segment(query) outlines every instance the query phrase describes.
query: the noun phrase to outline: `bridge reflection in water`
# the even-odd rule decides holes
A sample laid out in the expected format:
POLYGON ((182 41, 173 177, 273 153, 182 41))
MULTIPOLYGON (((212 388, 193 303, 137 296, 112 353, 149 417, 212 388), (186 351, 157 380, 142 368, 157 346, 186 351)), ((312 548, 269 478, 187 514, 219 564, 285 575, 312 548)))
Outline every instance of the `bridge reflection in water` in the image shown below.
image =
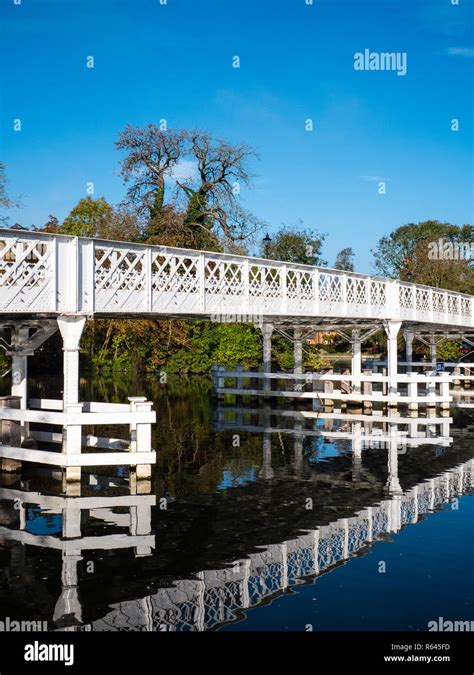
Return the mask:
MULTIPOLYGON (((116 494, 121 481, 102 488, 103 496, 49 496, 30 489, 26 483, 0 488, 1 514, 0 542, 9 552, 12 575, 26 565, 26 553, 35 547, 49 548, 61 554, 60 588, 49 620, 51 629, 87 631, 91 630, 152 631, 211 630, 241 619, 246 611, 267 603, 296 584, 313 581, 330 570, 370 551, 373 544, 407 527, 472 489, 474 481, 474 459, 449 454, 455 431, 450 417, 408 418, 261 409, 217 408, 215 426, 218 433, 263 434, 263 456, 256 487, 270 484, 276 475, 272 465, 272 443, 280 443, 283 434, 294 437, 293 477, 306 487, 300 498, 305 504, 306 520, 295 521, 292 535, 277 543, 269 543, 275 536, 262 525, 257 540, 249 536, 246 553, 229 565, 229 558, 223 557, 217 566, 180 572, 157 580, 156 567, 140 567, 140 583, 121 590, 119 602, 110 594, 98 604, 103 610, 91 605, 90 594, 80 592, 88 583, 87 559, 92 551, 108 554, 127 548, 135 558, 153 561, 168 534, 158 525, 156 501, 148 481, 121 485, 121 495, 116 494), (326 450, 339 444, 351 464, 350 479, 354 486, 370 485, 373 491, 359 496, 345 491, 344 517, 321 516, 324 505, 316 505, 324 480, 335 490, 347 480, 347 462, 342 473, 337 470, 327 476, 319 470, 333 461, 326 450), (420 475, 414 484, 402 489, 399 478, 399 461, 431 444, 438 450, 447 448, 442 474, 419 468, 420 475), (380 469, 374 470, 373 458, 365 467, 364 451, 385 458, 385 481, 380 480, 380 469), (94 522, 94 534, 83 534, 83 524, 94 522), (144 593, 143 588, 154 587, 154 591, 144 593), (47 526, 37 527, 43 517, 47 526), (361 498, 367 500, 361 509, 361 498)), ((90 491, 91 486, 82 486, 83 491, 90 491)), ((89 482, 97 483, 92 474, 89 482)))

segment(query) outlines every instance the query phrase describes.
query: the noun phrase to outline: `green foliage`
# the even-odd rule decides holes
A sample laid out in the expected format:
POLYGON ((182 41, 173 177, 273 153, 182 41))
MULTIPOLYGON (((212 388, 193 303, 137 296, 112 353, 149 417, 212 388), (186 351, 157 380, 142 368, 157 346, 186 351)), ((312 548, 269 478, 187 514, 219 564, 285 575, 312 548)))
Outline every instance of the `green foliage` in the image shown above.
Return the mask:
POLYGON ((98 237, 103 236, 103 232, 110 224, 113 218, 113 209, 102 196, 96 200, 89 196, 81 199, 66 218, 63 223, 57 230, 61 233, 75 236, 98 237))
POLYGON ((437 346, 437 361, 457 361, 461 358, 463 354, 461 351, 462 344, 461 340, 448 340, 443 342, 437 346))
POLYGON ((152 202, 150 208, 150 221, 152 221, 161 214, 164 206, 165 190, 164 185, 156 188, 152 196, 152 202))
POLYGON ((214 356, 214 362, 232 368, 241 363, 245 369, 257 364, 261 358, 261 339, 254 326, 246 324, 219 324, 217 327, 218 343, 214 356))
POLYGON ((351 247, 347 247, 342 249, 337 255, 335 260, 334 267, 336 269, 347 271, 354 271, 354 266, 353 259, 355 254, 351 247))
POLYGON ((307 345, 306 349, 303 353, 303 363, 304 367, 312 371, 317 371, 323 368, 328 366, 328 362, 325 358, 324 353, 314 345, 307 345))
POLYGON ((245 369, 257 365, 261 360, 261 339, 257 331, 252 325, 244 324, 217 324, 205 322, 188 323, 188 333, 189 343, 170 357, 169 363, 165 364, 165 368, 171 372, 185 372, 198 373, 209 372, 215 363, 231 368, 241 363, 245 369))
POLYGON ((263 246, 262 255, 270 259, 312 265, 324 265, 326 264, 321 255, 323 242, 325 238, 325 235, 312 230, 303 228, 300 222, 295 226, 283 226, 274 236, 270 243, 263 246))
POLYGON ((374 253, 376 270, 382 275, 461 292, 472 293, 474 289, 474 272, 471 268, 469 259, 454 259, 447 257, 433 256, 434 244, 441 240, 455 244, 470 244, 474 238, 474 227, 470 225, 459 226, 434 220, 413 223, 399 227, 390 234, 380 239, 374 253))

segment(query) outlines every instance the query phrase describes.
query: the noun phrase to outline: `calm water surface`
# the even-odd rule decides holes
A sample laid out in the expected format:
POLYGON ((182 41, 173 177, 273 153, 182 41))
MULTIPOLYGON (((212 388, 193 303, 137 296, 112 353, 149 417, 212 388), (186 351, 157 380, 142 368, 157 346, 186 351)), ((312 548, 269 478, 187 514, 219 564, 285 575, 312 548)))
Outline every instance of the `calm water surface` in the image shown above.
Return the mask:
MULTIPOLYGON (((152 438, 159 457, 151 481, 131 482, 128 471, 106 469, 84 474, 79 495, 64 494, 62 482, 53 472, 28 465, 20 478, 2 477, 0 487, 0 598, 1 614, 17 620, 46 620, 51 630, 308 630, 426 630, 429 620, 473 620, 474 425, 474 418, 458 414, 450 421, 419 425, 417 442, 388 441, 393 424, 346 415, 328 419, 281 400, 278 409, 248 401, 213 402, 208 378, 171 378, 166 385, 138 378, 132 381, 82 380, 82 399, 124 402, 129 395, 145 394, 154 401, 158 420, 152 438)), ((54 377, 43 376, 35 382, 32 395, 57 398, 60 385, 54 377)), ((121 429, 100 429, 101 434, 120 438, 121 429)), ((396 431, 414 436, 406 425, 396 431)))

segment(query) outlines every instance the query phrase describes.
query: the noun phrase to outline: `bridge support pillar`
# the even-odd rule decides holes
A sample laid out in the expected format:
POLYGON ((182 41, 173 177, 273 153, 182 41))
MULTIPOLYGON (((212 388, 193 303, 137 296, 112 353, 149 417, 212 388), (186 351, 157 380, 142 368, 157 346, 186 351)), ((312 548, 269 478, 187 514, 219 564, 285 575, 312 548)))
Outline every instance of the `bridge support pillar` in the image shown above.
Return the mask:
POLYGON ((301 337, 302 331, 300 327, 295 327, 294 330, 294 374, 303 374, 303 345, 301 337))
POLYGON ((407 372, 410 372, 412 368, 413 356, 413 349, 414 333, 411 331, 404 331, 405 349, 405 358, 407 365, 407 372))
MULTIPOLYGON (((30 330, 29 326, 16 322, 12 329, 11 338, 11 349, 7 353, 11 355, 11 373, 12 377, 11 394, 20 398, 20 409, 26 410, 28 405, 28 357, 34 353, 26 344, 29 340, 30 330)), ((28 436, 29 430, 29 426, 26 421, 21 424, 21 442, 25 441, 28 436)))
MULTIPOLYGON (((352 331, 352 337, 351 341, 352 349, 351 374, 354 377, 360 377, 362 370, 362 360, 361 337, 359 328, 352 331)), ((356 381, 352 380, 352 389, 354 393, 361 393, 361 383, 356 381)))
POLYGON ((390 320, 385 323, 385 328, 387 336, 387 372, 389 379, 389 394, 393 395, 397 394, 398 357, 398 351, 397 338, 401 325, 401 321, 394 321, 390 320))
POLYGON ((295 425, 295 431, 296 431, 294 443, 294 473, 297 478, 301 477, 302 470, 303 464, 303 443, 302 428, 302 424, 299 423, 295 425))
MULTIPOLYGON (((68 423, 68 415, 76 416, 82 411, 82 404, 79 404, 79 357, 80 341, 85 322, 85 317, 64 315, 57 318, 58 325, 63 341, 63 351, 64 355, 63 368, 63 410, 66 415, 63 433, 64 434, 63 451, 66 455, 77 455, 81 453, 82 431, 81 425, 76 422, 72 424, 68 423)), ((81 481, 81 466, 66 466, 65 471, 66 481, 81 481)))
POLYGON ((398 474, 398 446, 399 436, 397 426, 396 424, 389 424, 388 456, 387 466, 388 470, 387 482, 385 487, 389 494, 392 495, 398 494, 402 492, 398 474))
POLYGON ((263 436, 263 445, 262 449, 263 453, 262 460, 262 465, 259 474, 259 478, 265 480, 269 480, 273 478, 274 472, 272 466, 271 436, 269 433, 265 432, 263 436))
POLYGON ((435 363, 437 358, 437 352, 436 337, 434 333, 430 333, 429 338, 430 360, 435 363))
MULTIPOLYGON (((274 327, 272 323, 263 323, 261 328, 262 332, 263 340, 263 369, 264 373, 271 373, 271 343, 274 327)), ((271 379, 264 379, 263 384, 264 391, 271 391, 271 379)))

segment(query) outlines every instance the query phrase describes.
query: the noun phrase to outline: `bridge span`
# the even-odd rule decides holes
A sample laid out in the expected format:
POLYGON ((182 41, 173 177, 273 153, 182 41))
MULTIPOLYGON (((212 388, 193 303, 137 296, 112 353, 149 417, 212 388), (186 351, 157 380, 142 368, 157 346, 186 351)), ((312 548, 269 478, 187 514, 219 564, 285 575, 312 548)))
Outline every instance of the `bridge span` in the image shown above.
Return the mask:
MULTIPOLYGON (((316 332, 336 331, 352 345, 352 398, 362 397, 362 342, 382 329, 387 335, 387 384, 389 397, 398 393, 398 336, 402 331, 405 341, 405 357, 408 367, 412 361, 412 346, 415 338, 429 345, 431 361, 436 361, 436 347, 442 340, 461 337, 474 346, 474 298, 468 295, 405 282, 332 269, 230 254, 6 229, 0 232, 0 344, 12 358, 12 395, 18 398, 20 410, 8 412, 8 420, 21 422, 24 441, 29 422, 64 423, 66 444, 74 458, 61 462, 70 478, 78 475, 74 462, 80 455, 81 424, 92 424, 92 415, 102 413, 94 403, 84 410, 79 400, 79 351, 82 332, 87 318, 182 318, 256 323, 261 329, 263 338, 263 373, 271 373, 271 335, 277 330, 294 343, 294 374, 303 373, 303 343, 316 332), (27 411, 27 358, 59 328, 63 340, 64 358, 63 401, 38 402, 39 410, 27 411)), ((150 405, 142 399, 132 401, 126 411, 132 438, 141 438, 140 446, 148 461, 151 457, 149 435, 143 428, 151 419, 150 405)), ((10 449, 9 460, 25 459, 25 453, 10 449)), ((264 388, 270 391, 270 381, 264 377, 264 388)))

